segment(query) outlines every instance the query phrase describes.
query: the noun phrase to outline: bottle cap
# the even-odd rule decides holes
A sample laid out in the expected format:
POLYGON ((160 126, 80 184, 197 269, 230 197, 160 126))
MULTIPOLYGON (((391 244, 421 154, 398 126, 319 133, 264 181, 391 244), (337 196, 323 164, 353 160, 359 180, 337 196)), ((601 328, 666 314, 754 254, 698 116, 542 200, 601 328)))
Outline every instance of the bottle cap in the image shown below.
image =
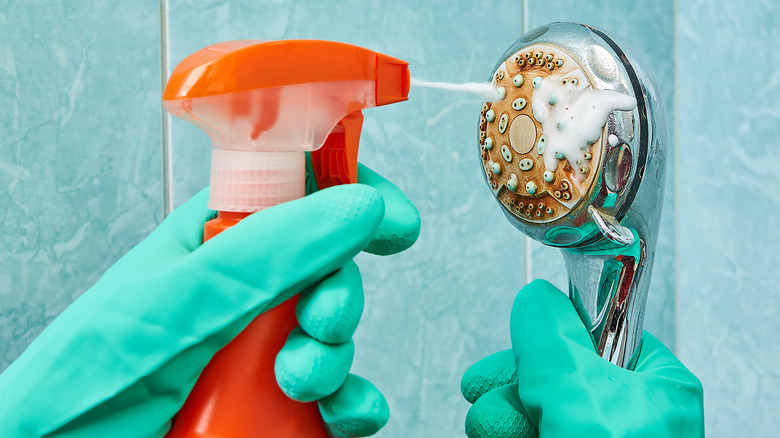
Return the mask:
POLYGON ((236 150, 213 148, 212 155, 209 208, 213 210, 235 212, 255 212, 285 202, 303 197, 305 193, 305 152, 272 152, 236 150))

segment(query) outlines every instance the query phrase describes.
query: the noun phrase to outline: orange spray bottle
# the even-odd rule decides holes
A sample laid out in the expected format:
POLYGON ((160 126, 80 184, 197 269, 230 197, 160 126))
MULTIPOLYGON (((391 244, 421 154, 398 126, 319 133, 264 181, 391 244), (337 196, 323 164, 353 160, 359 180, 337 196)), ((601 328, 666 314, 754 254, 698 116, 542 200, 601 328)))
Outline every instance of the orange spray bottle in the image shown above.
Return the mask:
MULTIPOLYGON (((200 127, 210 136, 213 148, 209 208, 219 211, 218 216, 204 226, 204 242, 252 213, 303 196, 305 192, 305 152, 309 151, 319 189, 357 181, 357 155, 363 118, 362 109, 406 100, 409 89, 408 63, 364 48, 341 43, 311 40, 272 41, 239 40, 216 44, 191 54, 175 68, 164 91, 163 102, 167 111, 200 127)), ((233 341, 217 353, 202 374, 174 422, 168 438, 233 438, 256 437, 294 438, 323 438, 327 436, 316 402, 302 403, 288 398, 277 385, 274 373, 274 360, 290 331, 297 325, 295 310, 296 296, 257 318, 233 341)))

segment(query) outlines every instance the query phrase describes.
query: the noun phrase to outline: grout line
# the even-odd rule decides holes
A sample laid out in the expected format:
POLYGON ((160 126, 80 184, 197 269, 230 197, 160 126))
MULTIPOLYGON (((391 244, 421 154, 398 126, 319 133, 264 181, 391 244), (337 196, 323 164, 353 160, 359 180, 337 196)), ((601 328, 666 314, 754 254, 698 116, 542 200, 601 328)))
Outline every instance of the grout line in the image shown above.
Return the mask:
MULTIPOLYGON (((526 235, 524 237, 524 251, 525 263, 524 261, 525 269, 525 284, 529 283, 533 280, 532 257, 532 253, 531 249, 532 243, 532 239, 526 235)), ((528 0, 522 0, 522 35, 528 32, 528 0)))
MULTIPOLYGON (((161 162, 162 166, 162 206, 163 220, 173 209, 173 189, 172 176, 173 172, 172 159, 172 145, 170 129, 170 116, 164 108, 161 108, 161 136, 162 158, 161 162)), ((168 32, 168 0, 159 0, 160 32, 160 58, 161 96, 166 85, 169 65, 168 52, 169 47, 168 32)))
POLYGON ((680 214, 679 210, 680 198, 679 170, 680 166, 679 153, 680 137, 679 116, 679 94, 678 41, 678 0, 673 0, 673 83, 673 104, 672 125, 674 130, 673 139, 673 181, 674 185, 673 194, 673 201, 674 211, 673 215, 674 231, 673 259, 674 273, 674 347, 672 351, 677 354, 680 350, 680 271, 680 214))
POLYGON ((530 0, 522 0, 522 12, 523 16, 522 25, 522 33, 524 34, 528 32, 528 1, 530 0))
POLYGON ((529 283, 533 280, 532 259, 532 240, 529 236, 525 235, 524 238, 524 246, 525 268, 525 284, 529 283))

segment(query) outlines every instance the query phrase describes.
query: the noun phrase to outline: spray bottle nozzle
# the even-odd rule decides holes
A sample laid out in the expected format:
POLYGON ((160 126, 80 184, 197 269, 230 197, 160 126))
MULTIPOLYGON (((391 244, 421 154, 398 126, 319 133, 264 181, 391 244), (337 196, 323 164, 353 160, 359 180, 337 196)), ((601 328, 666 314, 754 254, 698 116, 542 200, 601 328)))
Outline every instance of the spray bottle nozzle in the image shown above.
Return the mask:
POLYGON ((173 72, 163 94, 164 106, 169 112, 198 126, 210 136, 215 152, 215 162, 223 163, 227 168, 212 168, 212 208, 227 211, 256 211, 282 201, 302 196, 302 182, 292 186, 283 181, 270 181, 270 186, 254 180, 236 180, 232 169, 239 165, 243 176, 253 172, 266 183, 276 174, 273 162, 247 159, 246 154, 272 152, 292 154, 287 165, 291 173, 284 178, 298 180, 304 166, 303 152, 310 150, 316 179, 320 188, 357 181, 357 157, 362 119, 362 109, 406 100, 409 92, 409 63, 377 52, 344 43, 310 40, 271 41, 240 40, 220 43, 200 50, 182 61, 173 72), (244 184, 261 188, 251 196, 243 197, 238 193, 223 194, 222 188, 244 184), (262 192, 264 185, 276 191, 272 200, 266 199, 262 192), (229 181, 214 180, 215 174, 225 176, 229 181))

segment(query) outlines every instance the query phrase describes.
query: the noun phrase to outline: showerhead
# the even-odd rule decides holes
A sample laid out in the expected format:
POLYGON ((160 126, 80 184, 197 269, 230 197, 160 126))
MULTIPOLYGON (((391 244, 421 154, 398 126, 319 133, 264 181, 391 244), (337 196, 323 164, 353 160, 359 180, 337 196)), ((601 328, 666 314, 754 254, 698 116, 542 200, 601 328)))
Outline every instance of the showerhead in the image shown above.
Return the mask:
POLYGON ((594 343, 603 357, 621 366, 631 366, 633 356, 639 345, 645 304, 662 203, 665 168, 666 118, 655 85, 646 68, 621 44, 601 30, 581 24, 553 23, 536 29, 518 39, 507 51, 495 68, 490 79, 503 97, 501 101, 483 103, 479 128, 480 153, 485 179, 510 222, 526 234, 542 243, 562 249, 569 273, 570 297, 593 336, 594 343))

